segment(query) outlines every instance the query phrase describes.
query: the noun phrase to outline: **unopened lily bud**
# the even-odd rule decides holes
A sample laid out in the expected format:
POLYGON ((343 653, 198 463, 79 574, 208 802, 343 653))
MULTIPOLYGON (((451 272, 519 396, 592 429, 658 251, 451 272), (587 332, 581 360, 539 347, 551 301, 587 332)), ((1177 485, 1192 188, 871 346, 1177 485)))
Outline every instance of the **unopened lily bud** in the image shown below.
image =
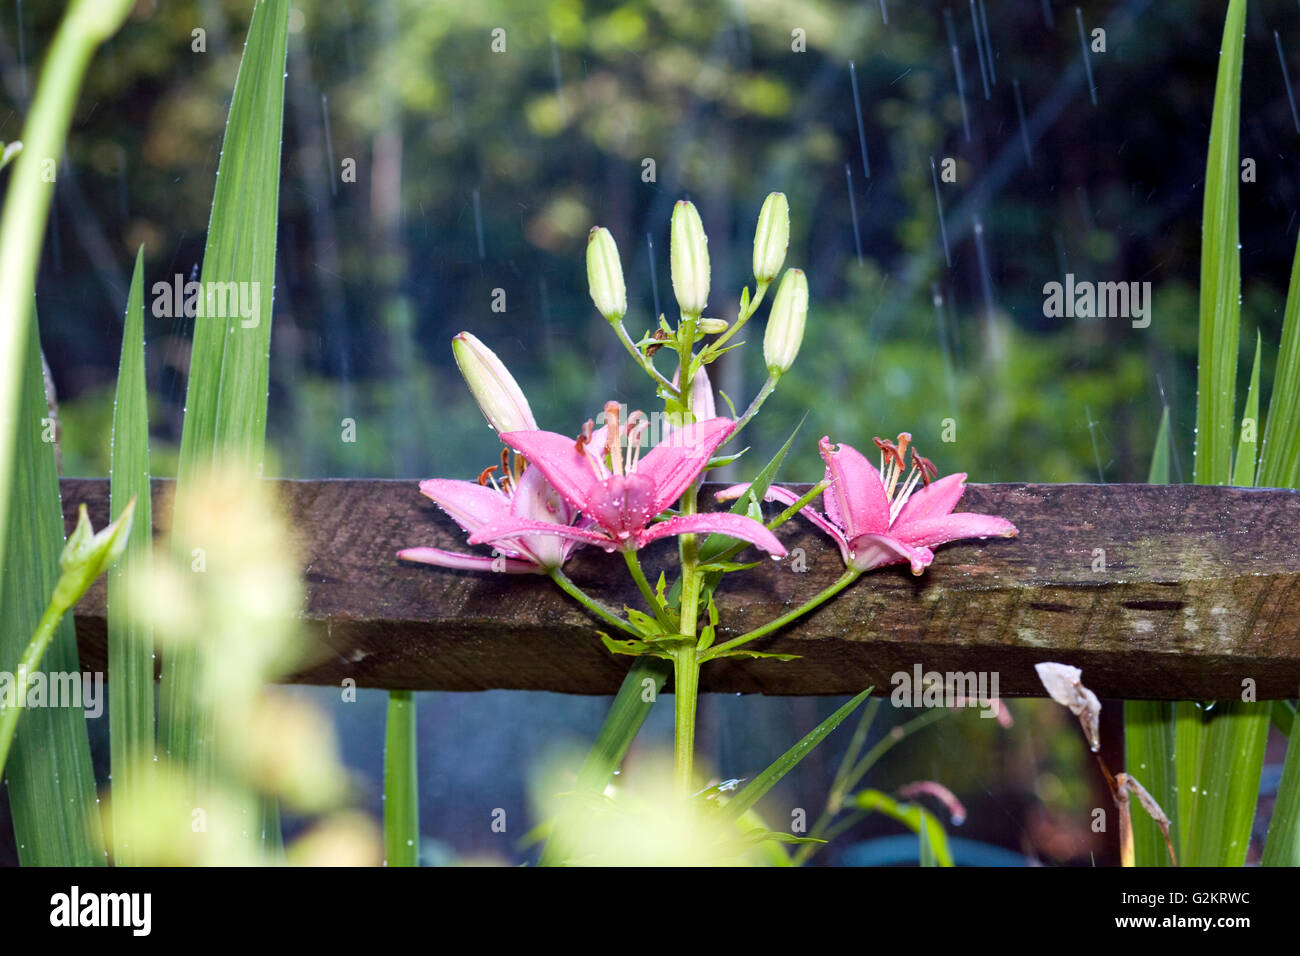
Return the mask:
POLYGON ((726 331, 730 324, 726 320, 717 318, 701 318, 697 324, 697 329, 704 334, 708 335, 719 334, 726 331))
POLYGON ((808 289, 806 277, 802 270, 793 268, 786 271, 778 287, 773 303, 764 338, 764 358, 770 374, 778 377, 790 369, 798 353, 803 337, 808 308, 808 289))
POLYGON ((783 193, 773 192, 768 195, 761 209, 755 235, 753 257, 753 269, 755 277, 759 282, 770 282, 779 274, 785 259, 789 237, 789 208, 787 198, 783 193))
POLYGON ((133 497, 116 520, 97 533, 93 531, 85 504, 80 506, 77 526, 68 538, 60 558, 61 575, 53 591, 52 601, 66 610, 73 607, 94 581, 118 559, 127 546, 133 521, 135 500, 133 497))
POLYGON ((608 229, 596 226, 589 233, 587 252, 587 275, 591 297, 598 311, 611 323, 621 320, 627 311, 626 288, 616 243, 608 229))
POLYGON ((671 273, 674 292, 681 312, 688 316, 699 316, 706 306, 710 287, 710 266, 706 236, 698 213, 693 204, 687 201, 677 201, 671 220, 670 247, 671 273))
POLYGON ((516 381, 499 358, 478 339, 468 332, 462 332, 453 339, 452 348, 459 369, 488 423, 499 433, 538 429, 527 400, 516 381))

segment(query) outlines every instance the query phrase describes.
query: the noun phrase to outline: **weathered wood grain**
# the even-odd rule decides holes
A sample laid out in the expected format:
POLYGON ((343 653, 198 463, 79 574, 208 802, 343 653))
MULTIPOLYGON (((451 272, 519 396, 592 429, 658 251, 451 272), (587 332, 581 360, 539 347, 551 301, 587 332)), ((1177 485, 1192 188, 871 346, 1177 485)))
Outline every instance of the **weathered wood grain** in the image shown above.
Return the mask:
MULTIPOLYGON (((960 509, 1002 514, 1022 529, 1019 539, 957 543, 938 550, 934 565, 919 579, 900 567, 873 572, 818 612, 755 647, 804 655, 798 662, 724 661, 706 666, 702 686, 711 691, 778 694, 849 694, 870 685, 888 689, 892 673, 911 670, 997 672, 1002 695, 1040 695, 1032 664, 1048 658, 1081 666, 1087 683, 1102 697, 1200 699, 1238 697, 1249 678, 1261 699, 1300 694, 1300 493, 1187 486, 1000 484, 970 486, 960 509)), ((537 689, 573 693, 612 694, 630 661, 606 653, 587 614, 542 577, 463 573, 398 562, 393 553, 412 544, 464 549, 464 535, 406 480, 277 481, 302 540, 308 598, 303 614, 319 648, 319 662, 294 678, 301 683, 334 684, 351 677, 360 686, 468 691, 492 688, 537 689)), ((803 548, 807 572, 793 571, 790 558, 726 579, 720 598, 724 640, 778 615, 833 581, 843 569, 838 553, 821 534, 799 519, 780 532, 789 549, 803 548)), ((615 606, 640 602, 618 557, 583 548, 567 566, 572 579, 615 606)), ((77 629, 86 663, 102 666, 105 641, 102 583, 78 607, 77 629)), ((97 528, 106 518, 108 487, 104 480, 63 479, 64 511, 70 527, 78 502, 87 502, 97 528)), ((660 542, 646 555, 651 566, 670 560, 673 545, 660 542)))

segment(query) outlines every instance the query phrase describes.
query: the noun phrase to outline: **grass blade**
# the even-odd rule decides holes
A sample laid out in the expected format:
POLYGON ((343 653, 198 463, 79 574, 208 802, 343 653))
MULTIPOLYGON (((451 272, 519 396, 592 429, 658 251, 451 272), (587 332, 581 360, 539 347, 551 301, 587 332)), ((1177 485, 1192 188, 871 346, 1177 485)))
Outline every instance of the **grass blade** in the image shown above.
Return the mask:
MULTIPOLYGON (((642 656, 636 659, 626 675, 601 727, 597 739, 579 771, 577 783, 578 791, 589 794, 602 792, 621 763, 649 713, 673 668, 670 661, 642 656)), ((558 860, 555 842, 548 840, 538 865, 554 865, 558 860)))
POLYGON ((1176 749, 1178 844, 1178 860, 1184 866, 1242 866, 1245 860, 1259 791, 1259 783, 1269 725, 1268 703, 1221 702, 1208 708, 1180 701, 1177 705, 1176 749))
POLYGON ((937 818, 918 805, 901 803, 877 790, 866 790, 855 795, 851 801, 863 812, 879 812, 906 826, 919 835, 919 865, 950 867, 954 865, 945 830, 937 818))
MULTIPOLYGON (((85 718, 81 707, 33 707, 21 716, 6 769, 9 800, 20 864, 46 866, 102 865, 105 857, 99 842, 94 780, 85 718)), ((38 335, 29 336, 20 393, 16 455, 11 480, 13 495, 25 506, 11 510, 0 585, 0 669, 13 674, 60 575, 59 558, 64 541, 62 509, 52 444, 41 439, 50 420, 45 398, 38 335)), ((61 621, 41 663, 44 673, 80 673, 72 614, 61 621)))
POLYGON ((1257 332, 1255 356, 1242 420, 1239 440, 1235 459, 1232 484, 1241 487, 1249 487, 1255 485, 1258 444, 1260 369, 1261 350, 1260 337, 1257 332))
POLYGON ((385 866, 418 866, 420 843, 417 756, 417 709, 413 691, 389 691, 384 768, 384 824, 385 866))
MULTIPOLYGON (((226 316, 196 318, 177 481, 182 485, 197 479, 219 453, 235 455, 260 468, 265 436, 272 292, 274 275, 289 0, 259 0, 254 10, 225 130, 201 276, 205 307, 211 296, 214 309, 221 312, 219 290, 239 289, 239 305, 256 305, 226 316)), ((207 762, 206 723, 193 707, 198 666, 195 650, 170 653, 164 660, 159 727, 159 746, 172 758, 203 765, 207 762)))
POLYGON ((1259 486, 1294 488, 1300 485, 1300 240, 1298 240, 1292 267, 1285 309, 1281 342, 1261 449, 1258 479, 1259 486))
MULTIPOLYGON (((126 311, 114 410, 111 450, 110 512, 115 515, 135 496, 137 512, 125 553, 109 573, 107 605, 111 774, 114 818, 130 811, 139 788, 135 770, 150 764, 155 751, 154 648, 152 629, 127 612, 126 599, 131 576, 146 573, 152 547, 148 418, 144 349, 143 248, 137 254, 126 311)), ((115 865, 131 865, 134 857, 128 841, 114 841, 112 852, 115 865)), ((126 827, 113 825, 113 833, 126 832, 126 827)))
POLYGON ((1198 380, 1194 482, 1202 484, 1227 484, 1231 478, 1231 469, 1240 306, 1240 262, 1238 204, 1240 97, 1246 0, 1230 0, 1223 34, 1208 150, 1203 210, 1198 363, 1198 380))
POLYGON ((853 698, 828 717, 736 794, 724 807, 723 812, 729 819, 735 820, 752 807, 844 720, 865 701, 873 689, 869 688, 853 698))
MULTIPOLYGON (((1300 867, 1300 720, 1292 719, 1286 757, 1261 862, 1266 866, 1300 867)), ((1275 702, 1275 708, 1282 710, 1278 705, 1285 702, 1275 702)))
MULTIPOLYGON (((1171 833, 1177 835, 1176 781, 1174 760, 1176 729, 1176 706, 1170 701, 1138 700, 1124 702, 1125 770, 1138 778, 1171 819, 1171 833)), ((1136 866, 1171 866, 1160 827, 1147 814, 1135 814, 1132 823, 1136 866)), ((1167 405, 1163 410, 1150 466, 1148 484, 1168 484, 1170 475, 1169 411, 1167 405)))

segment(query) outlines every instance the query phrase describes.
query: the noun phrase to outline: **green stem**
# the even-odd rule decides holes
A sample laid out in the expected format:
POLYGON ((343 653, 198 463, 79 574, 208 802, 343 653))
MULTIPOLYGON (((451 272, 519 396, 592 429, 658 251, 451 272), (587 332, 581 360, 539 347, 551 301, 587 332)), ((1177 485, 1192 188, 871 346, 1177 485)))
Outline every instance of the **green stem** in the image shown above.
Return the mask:
POLYGON ((558 566, 549 572, 552 579, 562 590, 580 603, 594 615, 635 637, 641 637, 640 632, 603 603, 589 596, 576 585, 558 566))
POLYGON ((755 629, 710 649, 703 655, 702 662, 716 657, 727 651, 741 646, 771 633, 811 611, 839 593, 855 581, 863 573, 849 567, 839 579, 799 607, 755 629))
POLYGON ((642 595, 656 619, 666 632, 671 633, 672 625, 661 602, 646 577, 634 549, 626 549, 623 553, 626 563, 642 595))
POLYGON ((639 366, 649 374, 659 387, 667 389, 670 394, 677 394, 677 388, 657 370, 651 357, 644 354, 635 344, 621 321, 614 324, 615 331, 626 349, 639 366))
POLYGON ((778 377, 769 375, 764 384, 747 409, 737 421, 735 428, 727 440, 732 441, 757 413, 763 404, 776 388, 778 381, 778 377))
POLYGON ((676 650, 673 657, 674 670, 675 720, 674 745, 674 776, 676 788, 681 796, 688 797, 693 791, 693 754, 700 665, 695 645, 688 645, 676 650))
POLYGON ((389 695, 387 718, 384 771, 384 824, 385 866, 418 866, 420 840, 417 759, 417 708, 412 691, 392 690, 389 695))
POLYGON ((37 267, 54 187, 54 176, 50 175, 62 154, 81 82, 96 48, 117 30, 132 6, 131 0, 77 0, 68 8, 49 49, 21 137, 24 145, 13 166, 0 220, 0 367, 0 555, 5 550, 22 371, 30 327, 37 267))
POLYGON ((4 770, 18 722, 25 704, 29 677, 38 667, 67 608, 51 600, 47 606, 31 637, 17 668, 11 699, 0 701, 0 782, 4 776, 4 770))

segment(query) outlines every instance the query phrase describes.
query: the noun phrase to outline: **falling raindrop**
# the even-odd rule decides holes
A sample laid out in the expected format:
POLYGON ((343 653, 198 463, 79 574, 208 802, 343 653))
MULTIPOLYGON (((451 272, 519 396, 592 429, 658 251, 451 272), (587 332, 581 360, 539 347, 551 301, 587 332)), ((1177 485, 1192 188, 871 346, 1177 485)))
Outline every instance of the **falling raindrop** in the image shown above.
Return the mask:
POLYGON ((1075 9, 1080 39, 1083 62, 1085 67, 1090 96, 1092 105, 1096 106, 1098 103, 1085 29, 1081 9, 1077 6, 1075 9))
POLYGON ((845 167, 847 189, 858 263, 861 265, 863 261, 863 255, 858 223, 852 178, 850 165, 846 162, 845 167))
POLYGON ((938 175, 934 157, 930 156, 930 162, 942 241, 946 264, 951 269, 952 263, 945 222, 943 207, 940 195, 938 175))
POLYGON ((852 89, 854 108, 865 178, 870 180, 871 174, 865 135, 863 118, 854 61, 850 60, 849 69, 852 89))

